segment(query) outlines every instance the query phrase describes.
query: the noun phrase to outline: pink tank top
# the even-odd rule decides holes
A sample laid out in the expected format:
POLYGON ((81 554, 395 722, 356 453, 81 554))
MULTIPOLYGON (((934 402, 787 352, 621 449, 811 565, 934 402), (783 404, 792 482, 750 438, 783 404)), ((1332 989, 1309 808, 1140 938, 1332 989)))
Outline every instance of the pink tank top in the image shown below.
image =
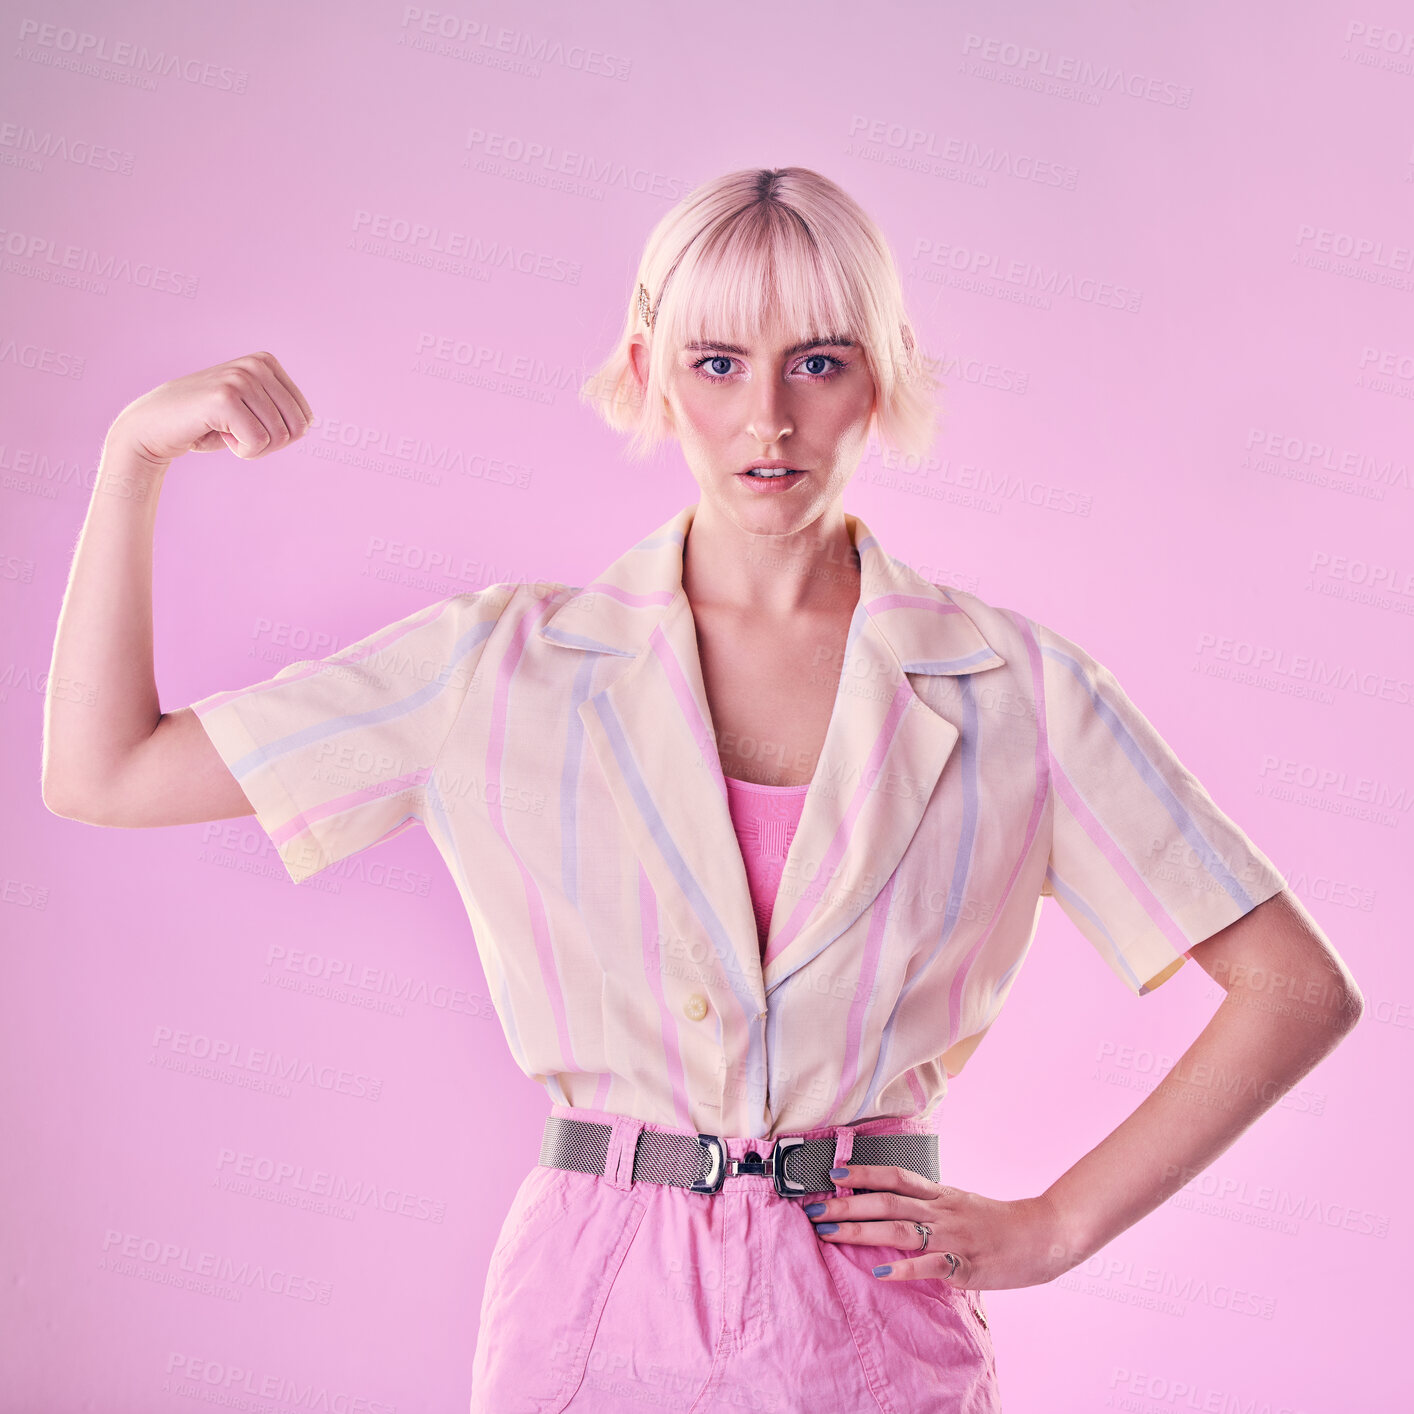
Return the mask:
POLYGON ((771 915, 789 847, 799 821, 809 786, 771 786, 743 781, 727 776, 726 781, 730 814, 742 854, 758 931, 758 942, 764 955, 771 915))

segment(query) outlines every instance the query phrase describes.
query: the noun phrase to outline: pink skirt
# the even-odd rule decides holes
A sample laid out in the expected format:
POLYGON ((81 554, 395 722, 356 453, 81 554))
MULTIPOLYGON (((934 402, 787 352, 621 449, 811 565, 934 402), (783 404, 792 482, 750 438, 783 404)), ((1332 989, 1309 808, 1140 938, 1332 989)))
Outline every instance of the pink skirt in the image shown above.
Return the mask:
MULTIPOLYGON (((470 1414, 554 1414, 558 1411, 621 1411, 645 1408, 700 1414, 754 1411, 848 1414, 995 1414, 1001 1408, 993 1348, 981 1296, 937 1278, 887 1281, 873 1277, 872 1267, 912 1255, 901 1248, 831 1243, 816 1236, 801 1199, 780 1197, 768 1175, 728 1175, 715 1196, 626 1177, 639 1129, 692 1133, 583 1108, 554 1105, 554 1115, 616 1125, 608 1174, 601 1176, 537 1165, 524 1178, 504 1222, 490 1261, 474 1361, 470 1414)), ((932 1132, 929 1124, 886 1117, 855 1126, 805 1131, 806 1137, 838 1137, 837 1162, 845 1163, 853 1133, 932 1132)), ((772 1139, 723 1139, 730 1158, 771 1153, 772 1139)))

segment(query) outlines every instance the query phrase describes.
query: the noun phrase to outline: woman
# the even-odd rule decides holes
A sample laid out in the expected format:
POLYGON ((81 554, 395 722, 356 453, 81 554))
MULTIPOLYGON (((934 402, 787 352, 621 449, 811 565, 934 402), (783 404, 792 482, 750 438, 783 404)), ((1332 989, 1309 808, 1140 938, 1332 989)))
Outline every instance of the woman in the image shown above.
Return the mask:
POLYGON ((291 664, 268 681, 162 714, 152 676, 149 596, 152 512, 167 466, 187 449, 266 455, 304 434, 311 411, 276 360, 259 353, 163 386, 123 410, 111 429, 59 626, 52 674, 97 684, 99 708, 48 700, 45 803, 69 818, 120 826, 188 823, 255 812, 296 882, 421 820, 460 887, 512 1055, 552 1098, 540 1159, 522 1181, 491 1259, 474 1362, 473 1410, 616 1410, 644 1400, 669 1409, 995 1411, 1001 1396, 982 1291, 1049 1282, 1103 1247, 1214 1159, 1351 1029, 1363 1003, 1348 971, 1267 858, 1214 803, 1103 666, 1072 641, 1024 615, 927 581, 891 556, 840 499, 873 431, 904 452, 922 452, 933 430, 935 381, 910 332, 894 261, 873 221, 836 185, 805 169, 734 172, 697 190, 658 224, 643 255, 622 338, 589 397, 614 427, 635 432, 633 451, 676 437, 701 495, 580 588, 503 583, 440 601, 321 661, 291 664), (1050 893, 1122 982, 1143 996, 1194 956, 1228 995, 1177 1067, 1117 1130, 1036 1197, 1001 1201, 945 1185, 936 1125, 938 1101, 999 1013, 1050 893), (1276 973, 1308 1000, 1299 1016, 1258 984, 1276 973))

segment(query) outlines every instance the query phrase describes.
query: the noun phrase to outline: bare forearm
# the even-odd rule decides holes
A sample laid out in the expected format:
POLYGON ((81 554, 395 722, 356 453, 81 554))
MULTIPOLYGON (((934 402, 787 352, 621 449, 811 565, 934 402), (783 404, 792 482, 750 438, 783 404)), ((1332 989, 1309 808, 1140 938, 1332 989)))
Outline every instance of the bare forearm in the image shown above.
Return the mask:
POLYGON ((111 431, 104 445, 91 499, 76 547, 57 627, 45 701, 44 786, 46 798, 60 805, 99 796, 126 756, 151 735, 161 715, 153 665, 152 580, 154 525, 165 466, 147 461, 111 431))
POLYGON ((1305 1008, 1273 1007, 1258 992, 1234 986, 1198 1037, 1159 1084, 1127 1119, 1056 1181, 1045 1194, 1060 1216, 1069 1245, 1065 1266, 1080 1263, 1163 1202, 1221 1155, 1252 1123, 1300 1081, 1348 1033, 1358 1016, 1358 1004, 1324 986, 1322 1006, 1305 1008))

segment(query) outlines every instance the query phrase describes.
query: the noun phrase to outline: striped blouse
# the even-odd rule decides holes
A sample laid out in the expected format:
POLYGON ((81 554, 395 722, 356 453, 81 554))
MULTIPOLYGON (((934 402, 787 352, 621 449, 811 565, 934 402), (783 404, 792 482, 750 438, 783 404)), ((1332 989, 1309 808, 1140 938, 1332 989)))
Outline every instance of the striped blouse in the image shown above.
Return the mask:
POLYGON ((555 1100, 722 1135, 764 1137, 894 1115, 928 1117, 1000 1012, 1033 939, 1043 899, 1050 895, 1131 993, 1148 994, 1180 968, 1188 950, 1284 887, 1285 879, 1178 759, 1110 672, 1075 642, 1023 614, 925 579, 886 552, 860 517, 847 515, 862 585, 822 751, 785 856, 762 947, 703 685, 691 608, 681 585, 682 552, 696 506, 685 507, 583 586, 503 583, 437 601, 321 660, 290 664, 268 680, 192 704, 296 884, 418 822, 427 828, 459 891, 512 1057, 555 1100))

